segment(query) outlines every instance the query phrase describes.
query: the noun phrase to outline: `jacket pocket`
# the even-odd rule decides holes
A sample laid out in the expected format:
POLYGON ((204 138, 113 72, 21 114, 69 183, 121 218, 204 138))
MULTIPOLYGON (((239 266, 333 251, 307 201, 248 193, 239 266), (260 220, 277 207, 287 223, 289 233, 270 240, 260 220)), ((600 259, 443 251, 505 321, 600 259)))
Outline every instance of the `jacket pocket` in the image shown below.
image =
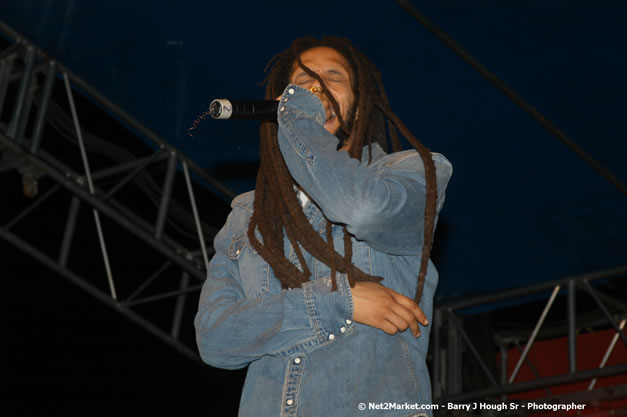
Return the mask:
POLYGON ((243 288, 247 298, 257 298, 269 291, 269 265, 258 253, 249 241, 247 233, 243 233, 234 237, 228 248, 228 255, 231 260, 237 262, 243 288))

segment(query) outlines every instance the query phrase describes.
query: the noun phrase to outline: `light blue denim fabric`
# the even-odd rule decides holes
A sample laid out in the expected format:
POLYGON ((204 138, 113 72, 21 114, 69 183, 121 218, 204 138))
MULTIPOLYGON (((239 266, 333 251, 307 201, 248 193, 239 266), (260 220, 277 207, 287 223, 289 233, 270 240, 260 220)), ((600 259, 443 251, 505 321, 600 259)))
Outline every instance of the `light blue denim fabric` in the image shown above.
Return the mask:
MULTIPOLYGON (((430 327, 423 328, 418 340, 408 331, 389 335, 380 330, 353 322, 352 296, 345 274, 338 274, 338 290, 332 293, 328 267, 308 254, 304 256, 313 276, 302 288, 284 290, 266 261, 259 256, 248 240, 247 229, 253 209, 254 192, 248 192, 234 199, 228 220, 213 242, 216 252, 209 266, 208 277, 203 287, 195 323, 198 347, 204 361, 215 367, 234 369, 249 366, 240 404, 240 416, 270 417, 285 416, 432 416, 431 411, 415 409, 422 404, 431 404, 431 387, 426 362, 430 327), (405 409, 372 409, 382 403, 393 403, 405 409)), ((325 216, 333 222, 346 225, 353 236, 353 263, 364 272, 384 278, 383 284, 412 298, 415 294, 422 247, 425 191, 424 169, 421 157, 413 150, 386 155, 378 145, 373 145, 372 162, 368 165, 367 146, 361 162, 350 158, 346 152, 337 150, 338 140, 323 128, 324 110, 318 98, 305 89, 290 84, 282 95, 278 115, 280 149, 291 174, 311 199, 304 204, 304 214, 325 239, 325 216)), ((441 155, 433 153, 438 183, 438 213, 444 201, 444 192, 452 171, 451 164, 441 155)), ((432 302, 438 279, 436 268, 430 261, 420 308, 432 319, 432 302)), ((343 235, 341 226, 333 226, 333 235, 336 251, 343 252, 343 235)), ((298 259, 287 242, 286 255, 298 266, 298 259)))

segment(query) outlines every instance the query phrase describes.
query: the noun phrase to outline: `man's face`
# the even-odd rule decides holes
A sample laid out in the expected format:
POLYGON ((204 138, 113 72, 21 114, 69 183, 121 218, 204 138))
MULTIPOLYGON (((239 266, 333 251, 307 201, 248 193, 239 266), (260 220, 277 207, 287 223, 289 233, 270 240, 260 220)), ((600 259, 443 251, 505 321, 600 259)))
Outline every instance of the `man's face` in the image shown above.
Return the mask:
MULTIPOLYGON (((339 105, 342 117, 345 123, 351 124, 352 113, 355 97, 352 87, 354 75, 346 58, 336 50, 328 47, 315 47, 301 53, 300 57, 303 64, 317 74, 325 83, 329 93, 331 93, 339 105)), ((317 80, 309 75, 295 62, 289 82, 307 89, 320 84, 317 80)), ((334 134, 340 130, 340 124, 338 119, 334 114, 330 103, 324 94, 318 94, 325 109, 327 119, 324 125, 325 129, 334 134)))

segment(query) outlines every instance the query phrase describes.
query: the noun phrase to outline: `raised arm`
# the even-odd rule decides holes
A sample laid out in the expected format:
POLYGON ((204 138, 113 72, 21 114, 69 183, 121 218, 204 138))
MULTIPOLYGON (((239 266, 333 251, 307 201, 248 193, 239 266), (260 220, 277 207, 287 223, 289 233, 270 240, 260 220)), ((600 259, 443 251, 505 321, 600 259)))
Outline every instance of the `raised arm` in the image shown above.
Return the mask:
MULTIPOLYGON (((279 131, 278 138, 281 151, 290 172, 296 181, 317 204, 328 219, 335 223, 346 224, 348 231, 358 239, 365 241, 373 248, 382 252, 398 255, 418 254, 422 248, 426 186, 422 158, 414 151, 401 152, 385 159, 385 163, 367 165, 350 157, 346 151, 337 151, 338 139, 324 128, 325 112, 320 100, 308 91, 295 85, 289 85, 282 95, 278 115, 279 131)), ((451 173, 451 166, 445 158, 436 154, 434 158, 438 180, 439 207, 443 202, 445 188, 451 173)))

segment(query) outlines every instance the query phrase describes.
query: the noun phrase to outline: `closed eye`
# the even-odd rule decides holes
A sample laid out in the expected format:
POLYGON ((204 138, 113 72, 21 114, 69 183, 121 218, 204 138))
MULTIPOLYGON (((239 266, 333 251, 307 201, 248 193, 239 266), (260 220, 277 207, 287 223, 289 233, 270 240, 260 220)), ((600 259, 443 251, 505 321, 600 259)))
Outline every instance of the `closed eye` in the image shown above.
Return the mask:
POLYGON ((305 75, 303 76, 296 77, 295 81, 294 79, 294 84, 301 85, 305 84, 311 81, 312 79, 313 78, 307 75, 305 75))

